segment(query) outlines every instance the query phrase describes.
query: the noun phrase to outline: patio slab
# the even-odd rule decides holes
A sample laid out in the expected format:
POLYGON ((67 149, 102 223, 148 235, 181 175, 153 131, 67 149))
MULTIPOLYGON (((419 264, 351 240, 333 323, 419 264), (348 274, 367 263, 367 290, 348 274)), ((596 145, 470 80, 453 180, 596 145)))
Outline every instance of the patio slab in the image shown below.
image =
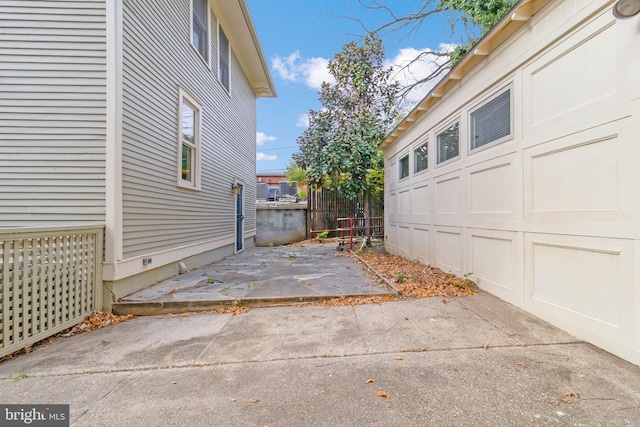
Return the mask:
POLYGON ((148 315, 208 310, 221 306, 239 304, 250 306, 309 302, 339 297, 351 297, 396 295, 396 291, 366 275, 365 270, 343 252, 337 251, 334 244, 306 244, 297 247, 286 246, 249 249, 213 264, 182 274, 130 295, 113 305, 114 314, 148 315))

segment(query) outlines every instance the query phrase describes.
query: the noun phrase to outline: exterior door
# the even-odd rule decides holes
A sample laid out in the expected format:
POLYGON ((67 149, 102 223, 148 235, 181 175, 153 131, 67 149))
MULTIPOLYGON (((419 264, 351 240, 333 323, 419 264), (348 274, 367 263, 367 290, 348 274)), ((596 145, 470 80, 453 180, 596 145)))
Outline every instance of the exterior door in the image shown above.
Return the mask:
POLYGON ((243 226, 244 217, 243 212, 243 186, 238 183, 239 190, 236 196, 236 252, 243 250, 243 241, 244 237, 243 226))

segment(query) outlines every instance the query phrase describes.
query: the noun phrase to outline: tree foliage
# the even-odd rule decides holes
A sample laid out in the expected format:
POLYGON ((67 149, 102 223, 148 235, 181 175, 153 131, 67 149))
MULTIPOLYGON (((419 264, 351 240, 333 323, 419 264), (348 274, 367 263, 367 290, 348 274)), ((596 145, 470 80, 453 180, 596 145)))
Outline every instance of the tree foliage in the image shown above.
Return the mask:
POLYGON ((443 19, 449 21, 451 28, 451 40, 443 40, 443 42, 453 42, 456 46, 453 52, 444 52, 432 49, 423 51, 415 58, 402 67, 406 69, 419 62, 430 62, 433 67, 432 71, 427 75, 417 77, 416 81, 403 88, 400 96, 405 96, 414 88, 430 81, 440 78, 443 72, 457 64, 476 42, 497 23, 508 11, 515 4, 516 0, 429 0, 416 3, 414 11, 403 15, 398 13, 389 5, 394 3, 389 0, 358 0, 361 6, 371 12, 385 13, 384 23, 374 28, 368 28, 359 18, 347 17, 360 23, 367 34, 394 35, 400 39, 419 36, 420 31, 424 28, 428 28, 431 19, 443 19), (457 28, 464 28, 463 34, 457 34, 457 28))
POLYGON ((345 197, 352 199, 368 192, 379 194, 380 177, 383 166, 378 147, 393 125, 396 114, 396 97, 399 85, 390 78, 390 69, 383 67, 384 51, 381 40, 374 34, 368 34, 360 45, 353 41, 345 45, 329 64, 329 70, 336 83, 323 83, 320 94, 322 109, 309 111, 309 126, 297 140, 300 151, 294 155, 294 161, 305 170, 309 183, 326 187, 339 189, 345 197))
MULTIPOLYGON (((502 18, 514 5, 516 0, 441 0, 439 5, 446 9, 461 12, 460 18, 465 26, 470 24, 473 28, 478 29, 480 33, 480 37, 469 36, 465 43, 458 45, 452 53, 452 66, 459 62, 475 43, 495 25, 499 22, 502 18)), ((450 24, 455 25, 455 20, 452 20, 450 24)))

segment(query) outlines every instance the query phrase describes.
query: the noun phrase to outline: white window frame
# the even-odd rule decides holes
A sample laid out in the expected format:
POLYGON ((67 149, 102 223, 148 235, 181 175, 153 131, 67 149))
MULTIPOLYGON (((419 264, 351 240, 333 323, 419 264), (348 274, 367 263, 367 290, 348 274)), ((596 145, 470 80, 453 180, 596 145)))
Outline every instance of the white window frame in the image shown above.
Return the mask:
POLYGON ((177 129, 177 185, 181 188, 193 190, 201 190, 201 133, 202 111, 202 106, 198 101, 182 88, 180 88, 179 93, 177 129), (195 114, 194 139, 193 143, 183 138, 182 133, 183 120, 182 107, 185 103, 194 110, 195 114), (183 179, 182 156, 183 144, 188 146, 192 150, 191 161, 191 179, 183 179))
POLYGON ((410 177, 411 175, 410 170, 411 172, 410 165, 410 157, 409 153, 404 153, 403 155, 399 157, 398 162, 398 181, 401 181, 410 177), (403 177, 402 174, 402 170, 403 160, 406 159, 407 161, 407 175, 403 177))
POLYGON ((513 85, 511 84, 494 92, 483 99, 470 109, 468 113, 468 146, 469 154, 473 154, 483 150, 505 142, 514 138, 514 104, 513 85), (474 138, 472 134, 473 128, 472 115, 477 111, 508 91, 509 93, 509 112, 510 116, 509 119, 510 133, 507 135, 478 147, 473 148, 472 145, 474 138))
POLYGON ((205 4, 206 12, 206 22, 203 24, 206 28, 206 38, 205 55, 199 50, 194 41, 194 21, 195 17, 194 10, 194 4, 195 0, 190 0, 190 37, 191 45, 198 55, 203 62, 210 68, 211 54, 211 15, 208 0, 204 0, 205 4))
POLYGON ((461 153, 461 147, 462 145, 460 140, 462 133, 461 134, 462 125, 460 117, 457 118, 448 122, 447 125, 443 126, 437 131, 436 130, 434 138, 435 144, 435 163, 436 167, 438 167, 451 163, 460 159, 461 153), (438 137, 443 133, 455 125, 457 122, 458 126, 458 151, 457 155, 449 159, 442 161, 440 159, 440 149, 438 137))
POLYGON ((419 174, 425 172, 429 170, 429 142, 428 138, 423 140, 422 140, 420 144, 416 146, 412 149, 413 157, 413 166, 414 164, 413 173, 415 174, 419 174), (416 157, 417 153, 420 148, 424 147, 426 146, 427 151, 426 162, 427 164, 425 168, 418 171, 417 169, 418 163, 416 157))
POLYGON ((231 69, 231 49, 230 42, 228 37, 221 26, 222 25, 218 25, 218 79, 221 85, 225 88, 228 93, 230 93, 231 69), (226 52, 222 52, 221 39, 222 41, 222 34, 227 41, 227 48, 226 52), (223 73, 223 65, 226 69, 227 82, 223 81, 223 77, 225 73, 223 73), (223 56, 226 57, 226 61, 223 60, 223 56), (222 63, 226 62, 226 64, 222 63))

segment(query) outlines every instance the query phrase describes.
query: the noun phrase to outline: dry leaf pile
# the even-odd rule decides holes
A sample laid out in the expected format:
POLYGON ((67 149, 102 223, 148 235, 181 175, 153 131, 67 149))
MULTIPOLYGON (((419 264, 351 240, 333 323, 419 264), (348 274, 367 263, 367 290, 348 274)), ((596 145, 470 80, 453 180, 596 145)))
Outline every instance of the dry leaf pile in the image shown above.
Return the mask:
POLYGON ((66 337, 71 336, 77 333, 90 331, 114 324, 120 323, 133 318, 136 316, 130 315, 125 315, 121 316, 102 310, 94 312, 88 316, 81 322, 51 337, 46 338, 33 344, 27 344, 21 349, 0 358, 0 363, 13 358, 19 355, 29 353, 33 350, 33 348, 43 344, 52 344, 54 337, 62 336, 66 337))
POLYGON ((357 255, 364 260, 379 274, 395 286, 403 297, 417 298, 436 297, 461 297, 475 294, 476 285, 470 280, 466 278, 461 278, 449 273, 444 272, 438 268, 425 265, 417 261, 411 261, 402 257, 389 254, 374 246, 357 255))
POLYGON ((123 315, 121 316, 102 310, 94 312, 88 316, 80 323, 60 333, 61 336, 70 336, 80 332, 85 332, 120 323, 135 317, 134 315, 123 315))
POLYGON ((237 305, 226 306, 218 308, 214 310, 217 313, 221 314, 226 313, 230 313, 233 315, 238 315, 246 312, 249 311, 250 307, 236 304, 237 305))

